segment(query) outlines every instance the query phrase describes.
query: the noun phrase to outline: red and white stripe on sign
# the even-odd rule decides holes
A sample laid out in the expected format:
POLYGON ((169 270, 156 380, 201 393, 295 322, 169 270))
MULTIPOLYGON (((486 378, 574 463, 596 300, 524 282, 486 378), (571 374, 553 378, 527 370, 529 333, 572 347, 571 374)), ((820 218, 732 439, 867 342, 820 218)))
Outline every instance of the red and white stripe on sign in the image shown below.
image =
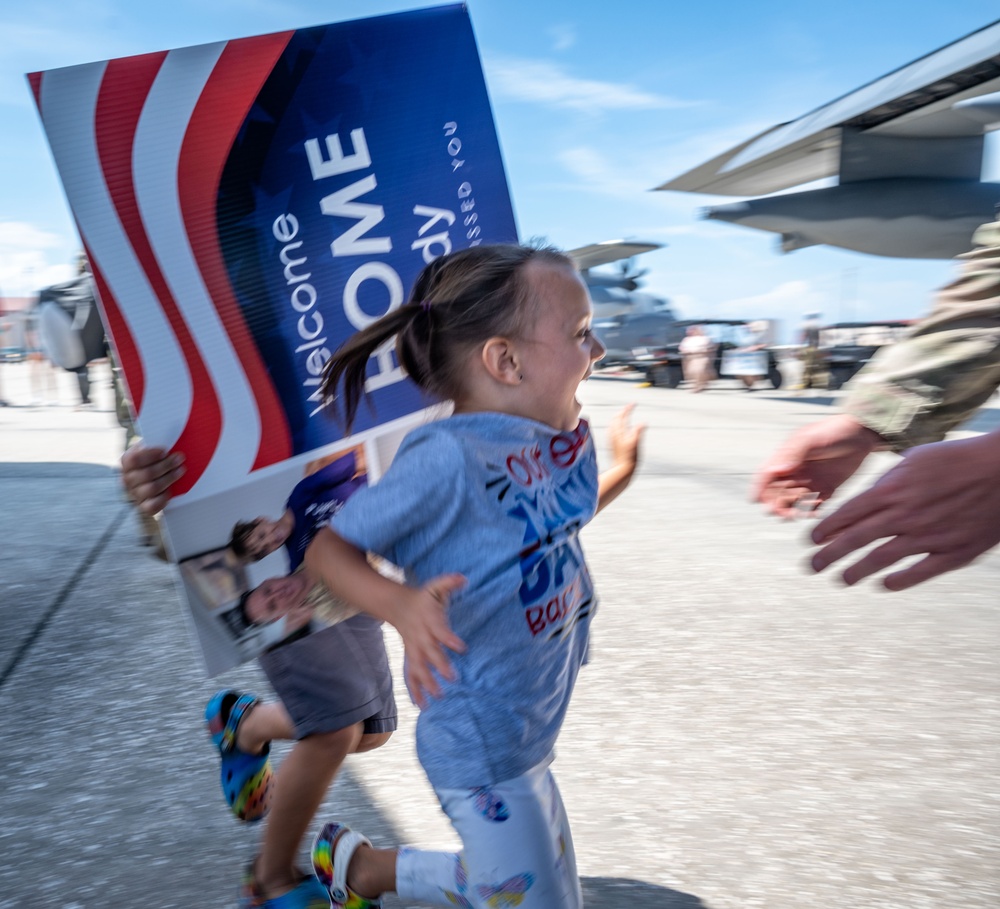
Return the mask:
POLYGON ((235 486, 251 472, 291 456, 290 430, 280 400, 243 318, 224 263, 216 220, 216 204, 220 180, 230 149, 260 89, 293 34, 286 32, 31 74, 28 78, 97 283, 104 318, 115 345, 145 439, 186 453, 187 474, 175 488, 178 495, 235 486))

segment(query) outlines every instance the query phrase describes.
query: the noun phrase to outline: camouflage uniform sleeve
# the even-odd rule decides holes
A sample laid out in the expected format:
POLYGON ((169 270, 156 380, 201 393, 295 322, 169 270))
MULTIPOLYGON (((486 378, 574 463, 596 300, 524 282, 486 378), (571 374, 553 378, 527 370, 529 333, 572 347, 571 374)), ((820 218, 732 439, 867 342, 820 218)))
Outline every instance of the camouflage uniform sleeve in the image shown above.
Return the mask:
POLYGON ((1000 221, 982 225, 973 236, 974 249, 955 260, 959 267, 957 278, 937 292, 931 312, 895 344, 885 347, 848 384, 844 410, 883 437, 890 448, 897 451, 940 439, 975 412, 1000 385, 1000 221))

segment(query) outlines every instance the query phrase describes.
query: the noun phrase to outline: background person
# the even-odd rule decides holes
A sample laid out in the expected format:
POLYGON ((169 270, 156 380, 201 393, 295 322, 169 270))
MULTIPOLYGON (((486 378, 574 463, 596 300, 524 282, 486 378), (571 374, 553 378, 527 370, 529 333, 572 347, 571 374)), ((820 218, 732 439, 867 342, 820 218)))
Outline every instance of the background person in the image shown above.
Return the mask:
MULTIPOLYGON (((745 327, 740 345, 737 349, 740 354, 757 353, 762 352, 766 349, 768 337, 768 322, 761 320, 749 322, 745 327)), ((757 382, 765 378, 767 371, 766 353, 764 357, 764 372, 742 372, 739 377, 747 391, 754 391, 757 382)))
POLYGON ((32 308, 25 316, 24 327, 27 356, 29 366, 29 385, 32 404, 57 404, 59 395, 57 375, 45 354, 39 334, 37 309, 32 308))
POLYGON ((825 369, 820 354, 820 332, 821 324, 819 312, 808 313, 800 329, 799 340, 801 347, 798 354, 801 362, 802 373, 798 387, 799 391, 825 387, 826 383, 825 369))
POLYGON ((715 376, 712 364, 715 349, 715 345, 701 326, 689 326, 679 346, 679 351, 682 356, 682 366, 685 380, 689 383, 691 392, 695 393, 703 391, 715 376))
MULTIPOLYGON (((4 319, 0 319, 0 347, 6 346, 6 336, 10 327, 9 321, 4 319)), ((5 407, 10 406, 9 402, 4 398, 3 389, 3 373, 0 369, 0 407, 5 407)))
POLYGON ((91 407, 90 390, 89 362, 106 357, 107 345, 103 327, 97 307, 93 280, 85 257, 81 255, 77 261, 77 275, 69 281, 42 289, 36 305, 41 345, 48 359, 57 366, 75 374, 80 394, 80 402, 76 407, 85 409, 91 407))
POLYGON ((957 257, 958 275, 937 293, 930 313, 895 344, 882 348, 848 385, 842 413, 809 425, 792 434, 757 472, 752 497, 778 516, 788 518, 820 507, 855 473, 870 452, 883 449, 904 453, 903 459, 864 492, 847 502, 812 529, 812 541, 823 547, 811 557, 814 570, 820 571, 879 540, 885 541, 843 570, 842 578, 851 585, 910 556, 924 556, 918 562, 886 576, 883 583, 889 590, 901 590, 967 564, 1000 541, 1000 429, 974 438, 942 441, 946 433, 975 413, 1000 385, 1000 220, 976 229, 972 251, 957 257))

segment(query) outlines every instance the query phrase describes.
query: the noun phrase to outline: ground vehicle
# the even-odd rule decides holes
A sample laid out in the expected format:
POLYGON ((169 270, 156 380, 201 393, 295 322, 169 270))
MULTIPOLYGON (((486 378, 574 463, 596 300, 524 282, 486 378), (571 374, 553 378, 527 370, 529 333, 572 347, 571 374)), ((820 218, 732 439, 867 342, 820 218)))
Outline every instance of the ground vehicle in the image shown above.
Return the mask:
POLYGON ((22 320, 24 315, 20 312, 5 313, 0 309, 0 362, 22 362, 26 357, 25 340, 22 320))
POLYGON ((20 362, 26 359, 26 350, 22 347, 10 346, 0 348, 0 362, 20 362))
POLYGON ((836 391, 849 381, 874 355, 879 348, 895 341, 909 329, 911 322, 904 320, 886 320, 870 322, 847 322, 831 324, 820 329, 819 349, 820 359, 828 373, 827 388, 836 391))
MULTIPOLYGON (((678 348, 689 327, 694 325, 701 326, 715 343, 714 367, 716 375, 723 376, 723 358, 727 351, 735 351, 746 343, 744 336, 752 323, 746 320, 703 319, 689 319, 674 322, 670 329, 668 342, 656 344, 638 344, 634 348, 628 365, 645 373, 650 384, 676 388, 683 382, 682 358, 678 348)), ((780 388, 783 379, 774 350, 766 347, 767 361, 767 378, 773 388, 780 388)))
POLYGON ((635 358, 633 351, 637 349, 659 349, 677 345, 684 336, 687 323, 679 322, 670 307, 651 312, 625 313, 593 319, 592 330, 608 350, 599 367, 633 366, 635 358))

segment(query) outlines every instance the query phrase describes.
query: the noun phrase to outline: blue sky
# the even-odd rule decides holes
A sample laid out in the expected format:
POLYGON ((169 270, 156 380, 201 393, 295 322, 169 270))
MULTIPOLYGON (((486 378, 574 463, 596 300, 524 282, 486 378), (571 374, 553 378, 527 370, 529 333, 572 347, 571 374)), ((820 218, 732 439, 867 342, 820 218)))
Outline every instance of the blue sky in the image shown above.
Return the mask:
MULTIPOLYGON (((668 246, 643 257, 647 290, 671 298, 684 317, 778 318, 790 330, 806 311, 819 310, 828 318, 911 318, 925 310, 931 293, 951 273, 948 262, 886 259, 821 247, 779 255, 773 235, 698 218, 698 208, 721 199, 651 189, 769 126, 798 116, 998 19, 996 0, 964 0, 960 3, 841 0, 825 4, 734 0, 697 3, 645 0, 612 3, 587 0, 471 0, 468 4, 479 43, 522 238, 543 237, 564 248, 621 237, 652 240, 668 246)), ((432 5, 401 0, 227 0, 139 3, 123 0, 38 0, 30 5, 0 0, 0 125, 0 296, 26 295, 68 276, 79 243, 24 76, 27 72, 432 5)), ((985 179, 1000 179, 1000 142, 990 140, 985 179)))

